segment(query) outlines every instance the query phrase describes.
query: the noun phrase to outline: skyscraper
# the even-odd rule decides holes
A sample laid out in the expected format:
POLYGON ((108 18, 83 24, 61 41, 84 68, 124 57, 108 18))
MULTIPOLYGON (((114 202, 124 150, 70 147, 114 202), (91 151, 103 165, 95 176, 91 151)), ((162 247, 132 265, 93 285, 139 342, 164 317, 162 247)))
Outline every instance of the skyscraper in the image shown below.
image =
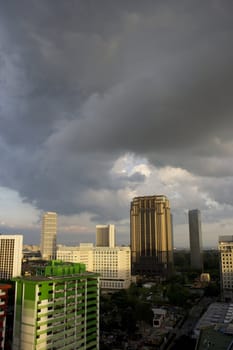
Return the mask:
POLYGON ((1 235, 0 233, 0 279, 11 279, 12 277, 16 277, 21 275, 22 259, 23 235, 1 235))
POLYGON ((45 212, 43 216, 42 221, 41 242, 41 254, 43 259, 48 260, 56 259, 56 246, 57 226, 57 214, 54 212, 45 212))
POLYGON ((166 275, 171 272, 173 264, 173 246, 171 220, 170 208, 169 201, 166 196, 160 195, 153 196, 135 197, 131 203, 130 216, 130 229, 131 251, 132 272, 135 274, 144 274, 151 273, 161 275, 166 275))
POLYGON ((201 214, 199 210, 198 209, 194 209, 189 211, 189 224, 190 244, 190 252, 191 266, 192 268, 202 270, 203 268, 203 261, 202 240, 201 219, 201 214))
POLYGON ((98 275, 89 272, 85 272, 85 265, 76 263, 63 263, 56 261, 50 261, 48 266, 38 268, 36 276, 16 278, 15 297, 14 329, 13 334, 13 350, 68 349, 89 349, 95 350, 99 349, 99 279, 98 275))
POLYGON ((99 247, 109 247, 114 248, 115 246, 115 225, 109 224, 111 225, 97 225, 96 228, 96 246, 99 247))

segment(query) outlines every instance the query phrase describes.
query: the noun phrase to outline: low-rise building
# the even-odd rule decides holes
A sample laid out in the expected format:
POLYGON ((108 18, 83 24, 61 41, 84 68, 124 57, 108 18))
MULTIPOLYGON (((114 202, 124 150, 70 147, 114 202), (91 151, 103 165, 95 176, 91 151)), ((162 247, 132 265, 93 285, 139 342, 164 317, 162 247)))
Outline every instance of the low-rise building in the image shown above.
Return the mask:
POLYGON ((130 286, 131 282, 131 260, 130 247, 123 247, 119 246, 113 247, 96 247, 90 243, 82 244, 77 247, 71 247, 58 245, 57 250, 57 259, 62 261, 73 262, 80 262, 85 264, 88 271, 94 272, 100 274, 101 289, 112 289, 110 290, 126 289, 130 286))

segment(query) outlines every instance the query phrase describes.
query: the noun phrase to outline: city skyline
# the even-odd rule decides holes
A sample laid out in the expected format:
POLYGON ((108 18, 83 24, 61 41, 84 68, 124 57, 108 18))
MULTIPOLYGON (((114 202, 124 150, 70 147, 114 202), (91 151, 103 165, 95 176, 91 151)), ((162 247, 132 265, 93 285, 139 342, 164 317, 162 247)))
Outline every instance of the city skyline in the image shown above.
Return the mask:
POLYGON ((203 245, 217 247, 219 235, 231 235, 233 224, 233 118, 233 101, 232 45, 233 29, 232 16, 233 4, 225 0, 206 2, 199 0, 158 1, 102 0, 95 2, 79 0, 49 2, 45 0, 33 1, 24 0, 7 2, 0 0, 0 85, 1 91, 0 114, 1 121, 0 140, 0 231, 6 233, 23 233, 25 243, 40 243, 40 219, 42 212, 51 211, 57 212, 59 217, 58 240, 74 241, 76 236, 95 234, 95 225, 112 222, 117 228, 118 235, 124 241, 129 241, 129 208, 132 197, 162 194, 169 198, 174 221, 174 247, 189 246, 188 219, 188 209, 198 208, 202 214, 203 245))

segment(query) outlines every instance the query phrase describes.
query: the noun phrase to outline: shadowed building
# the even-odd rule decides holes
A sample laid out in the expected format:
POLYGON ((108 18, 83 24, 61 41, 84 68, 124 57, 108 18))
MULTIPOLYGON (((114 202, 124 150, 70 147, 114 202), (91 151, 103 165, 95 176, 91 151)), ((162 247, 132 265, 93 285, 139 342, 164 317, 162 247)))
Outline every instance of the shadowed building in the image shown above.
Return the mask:
POLYGON ((43 259, 48 260, 52 260, 56 258, 56 246, 57 226, 57 214, 54 212, 47 212, 43 214, 42 222, 41 243, 41 255, 43 259))
POLYGON ((151 196, 135 197, 131 203, 130 216, 130 230, 131 250, 132 274, 148 274, 167 275, 172 271, 173 263, 173 246, 170 208, 169 201, 166 196, 160 195, 151 196))
POLYGON ((5 340, 6 338, 9 342, 9 339, 7 339, 6 328, 7 307, 8 301, 8 290, 13 287, 12 286, 8 284, 0 284, 0 349, 7 349, 9 348, 5 347, 5 340))
POLYGON ((199 209, 194 209, 196 210, 190 210, 188 214, 189 214, 189 223, 190 245, 190 251, 191 267, 195 269, 202 270, 203 270, 203 259, 202 240, 201 219, 201 215, 199 209))

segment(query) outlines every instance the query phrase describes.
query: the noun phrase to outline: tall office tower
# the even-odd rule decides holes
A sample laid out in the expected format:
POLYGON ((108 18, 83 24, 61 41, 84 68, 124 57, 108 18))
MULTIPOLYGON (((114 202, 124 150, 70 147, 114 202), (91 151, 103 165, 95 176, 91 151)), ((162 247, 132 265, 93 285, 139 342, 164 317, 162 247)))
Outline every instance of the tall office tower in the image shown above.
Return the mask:
POLYGON ((220 236, 219 239, 219 245, 220 267, 220 275, 221 285, 222 299, 227 302, 231 301, 232 303, 233 299, 233 235, 228 235, 230 236, 220 236))
POLYGON ((21 275, 22 260, 23 236, 21 235, 1 235, 0 233, 0 279, 11 279, 12 277, 16 277, 21 275))
POLYGON ((131 252, 131 256, 132 270, 133 274, 149 274, 166 275, 171 273, 173 265, 173 242, 172 235, 171 218, 169 201, 166 196, 160 195, 153 196, 135 197, 131 203, 130 216, 130 230, 131 252))
POLYGON ((38 268, 37 275, 28 277, 16 278, 14 326, 13 335, 13 350, 72 349, 95 350, 99 349, 99 278, 96 274, 85 272, 85 265, 72 263, 63 263, 56 261, 50 261, 48 266, 44 267, 38 268))
POLYGON ((11 287, 11 285, 4 284, 0 284, 0 349, 5 349, 6 330, 6 319, 7 313, 8 295, 8 291, 11 287))
POLYGON ((94 247, 92 243, 86 244, 80 244, 80 247, 74 247, 58 245, 57 254, 57 259, 62 261, 71 262, 80 262, 85 264, 88 271, 94 272, 100 274, 100 284, 101 288, 106 289, 114 290, 125 289, 129 288, 131 281, 131 256, 129 247, 94 247))
POLYGON ((42 221, 41 242, 41 254, 43 259, 47 260, 51 260, 56 259, 56 246, 57 226, 57 214, 54 212, 45 212, 43 216, 42 221))
POLYGON ((111 248, 115 247, 115 225, 97 225, 96 228, 96 246, 101 247, 111 247, 111 248))
POLYGON ((190 247, 191 267, 199 270, 203 270, 203 259, 202 240, 201 219, 201 215, 199 210, 195 209, 196 210, 190 210, 188 214, 189 216, 189 225, 190 243, 190 247))

